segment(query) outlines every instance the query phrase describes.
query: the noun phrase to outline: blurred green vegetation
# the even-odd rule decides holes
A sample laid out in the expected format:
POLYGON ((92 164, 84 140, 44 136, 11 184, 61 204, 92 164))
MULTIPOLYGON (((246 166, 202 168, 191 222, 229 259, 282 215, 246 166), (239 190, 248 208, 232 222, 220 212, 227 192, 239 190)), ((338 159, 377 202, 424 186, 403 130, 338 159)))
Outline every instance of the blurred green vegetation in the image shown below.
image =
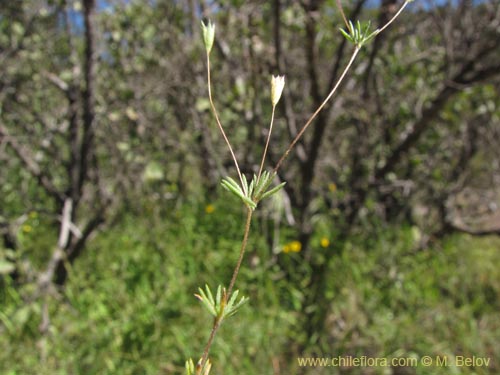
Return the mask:
MULTIPOLYGON (((313 353, 301 352, 299 344, 303 338, 297 318, 308 290, 301 287, 307 280, 295 279, 290 283, 276 262, 299 261, 301 270, 310 266, 297 252, 271 254, 258 231, 252 233, 248 256, 236 287, 252 299, 238 315, 224 324, 212 351, 215 374, 298 374, 297 356, 330 357, 344 355, 377 357, 466 356, 490 357, 494 363, 488 368, 411 368, 393 372, 383 368, 342 370, 347 374, 498 374, 500 353, 500 268, 500 238, 473 238, 466 235, 453 235, 422 250, 417 249, 419 233, 413 227, 380 227, 377 235, 369 237, 360 235, 345 243, 343 251, 332 258, 323 304, 331 304, 327 320, 324 345, 313 353)), ((0 339, 0 373, 9 375, 48 374, 181 374, 185 358, 196 356, 201 351, 207 336, 210 317, 193 295, 201 284, 224 284, 229 280, 240 243, 242 214, 226 201, 221 199, 208 204, 182 205, 160 215, 152 211, 139 216, 130 215, 89 242, 88 249, 72 268, 64 295, 48 297, 51 323, 49 332, 42 337, 38 332, 41 319, 42 300, 28 305, 22 298, 29 285, 19 289, 3 278, 0 301, 3 329, 0 339)), ((39 240, 45 227, 35 226, 22 237, 27 243, 36 238, 38 246, 30 250, 40 254, 46 253, 50 245, 39 240)), ((322 253, 328 233, 322 228, 313 239, 313 252, 322 253)), ((336 374, 340 369, 319 367, 306 369, 307 374, 336 374)), ((293 239, 293 231, 283 231, 280 246, 293 239)))
MULTIPOLYGON (((215 101, 243 172, 250 176, 258 170, 270 114, 269 83, 270 75, 285 74, 287 83, 276 116, 266 168, 271 168, 334 84, 352 52, 337 29, 343 24, 335 0, 246 1, 99 0, 0 1, 0 332, 0 375, 119 374, 181 374, 186 358, 199 359, 213 320, 194 296, 200 286, 228 285, 239 251, 244 217, 236 201, 218 188, 222 177, 235 176, 232 162, 209 108, 200 18, 213 20, 218 28, 211 66, 215 101)), ((257 210, 247 253, 235 287, 251 301, 221 327, 211 351, 214 375, 352 374, 369 375, 499 374, 500 351, 500 153, 500 3, 496 0, 473 2, 462 0, 428 8, 417 1, 391 27, 363 49, 332 103, 312 124, 279 172, 286 189, 257 210), (297 357, 365 356, 382 358, 436 356, 491 357, 490 367, 346 368, 298 368, 297 357)), ((379 8, 362 0, 344 3, 347 18, 373 21, 378 28, 393 15, 401 1, 384 0, 379 8)))

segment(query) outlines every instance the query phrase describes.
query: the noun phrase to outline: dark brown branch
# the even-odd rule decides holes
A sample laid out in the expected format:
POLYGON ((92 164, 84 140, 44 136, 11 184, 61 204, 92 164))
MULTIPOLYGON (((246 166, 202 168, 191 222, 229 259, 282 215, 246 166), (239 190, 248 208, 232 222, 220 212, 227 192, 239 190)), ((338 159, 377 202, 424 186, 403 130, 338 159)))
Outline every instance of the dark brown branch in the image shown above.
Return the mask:
POLYGON ((70 246, 67 250, 65 255, 58 260, 57 266, 55 270, 54 276, 54 280, 57 285, 63 285, 68 277, 68 272, 63 261, 65 256, 71 265, 82 252, 84 248, 86 243, 91 235, 105 222, 105 217, 103 212, 99 211, 95 215, 85 226, 85 227, 82 231, 80 238, 73 237, 74 241, 72 242, 70 246))
MULTIPOLYGON (((363 91, 363 96, 366 98, 369 94, 369 85, 371 74, 376 57, 379 52, 383 42, 387 37, 386 31, 377 35, 373 41, 371 50, 367 66, 364 74, 363 91)), ((377 28, 380 28, 384 26, 390 18, 391 13, 393 13, 394 6, 397 4, 397 0, 383 0, 380 8, 381 8, 377 24, 377 28)))
POLYGON ((95 80, 94 47, 94 29, 93 20, 95 4, 95 0, 84 0, 83 5, 84 11, 83 11, 85 31, 84 36, 84 43, 85 47, 84 52, 83 75, 85 86, 82 93, 83 109, 82 117, 83 127, 83 133, 80 151, 80 165, 78 183, 78 190, 80 193, 88 173, 88 166, 92 158, 92 145, 94 137, 94 121, 95 117, 94 106, 94 84, 95 80))
POLYGON ((384 164, 375 172, 374 176, 376 181, 384 177, 388 172, 392 171, 401 159, 416 143, 419 139, 422 133, 431 125, 432 121, 436 119, 450 99, 459 92, 461 87, 481 82, 496 75, 500 75, 500 66, 491 66, 474 72, 474 60, 464 65, 460 73, 457 74, 450 84, 444 86, 427 108, 425 108, 420 118, 415 122, 406 136, 392 151, 384 164))
MULTIPOLYGON (((307 71, 309 78, 311 87, 310 88, 310 94, 314 102, 313 106, 316 107, 320 105, 322 97, 321 91, 319 86, 317 70, 316 41, 316 18, 318 11, 317 5, 309 5, 306 10, 306 30, 305 51, 307 62, 307 71)), ((311 1, 310 4, 315 3, 311 1)))
POLYGON ((63 195, 52 183, 48 173, 42 170, 40 166, 35 161, 33 157, 29 154, 28 150, 16 141, 15 137, 11 137, 5 126, 0 123, 0 137, 4 138, 32 176, 35 178, 48 194, 56 200, 58 204, 62 204, 63 200, 64 200, 63 195))

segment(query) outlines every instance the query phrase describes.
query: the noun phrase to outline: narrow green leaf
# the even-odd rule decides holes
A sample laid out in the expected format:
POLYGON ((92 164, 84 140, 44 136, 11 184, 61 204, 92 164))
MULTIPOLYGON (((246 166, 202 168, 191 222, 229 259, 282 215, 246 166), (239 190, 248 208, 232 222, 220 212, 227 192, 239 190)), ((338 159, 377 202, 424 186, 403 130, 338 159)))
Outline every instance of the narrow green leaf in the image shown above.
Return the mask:
POLYGON ((262 195, 261 199, 264 199, 274 194, 283 188, 286 183, 287 182, 283 182, 281 183, 275 187, 268 191, 262 195))
POLYGON ((244 193, 243 193, 239 187, 236 187, 226 180, 222 180, 221 183, 223 187, 227 190, 231 192, 235 195, 241 198, 245 197, 244 193))
POLYGON ((265 171, 260 177, 257 182, 254 191, 254 195, 257 196, 259 195, 262 190, 262 187, 266 180, 266 176, 265 171))
POLYGON ((261 176, 261 180, 260 183, 258 187, 255 191, 254 196, 259 200, 260 200, 262 195, 267 189, 271 184, 275 176, 275 173, 272 173, 266 172, 261 176))
POLYGON ((200 295, 195 295, 204 305, 213 316, 217 316, 217 313, 214 307, 213 303, 210 302, 210 300, 205 293, 200 287, 199 290, 200 295))
POLYGON ((215 302, 211 291, 208 285, 206 283, 205 287, 207 292, 207 297, 208 295, 211 304, 214 305, 215 305, 215 302))
POLYGON ((349 32, 352 34, 353 33, 355 29, 353 24, 351 20, 349 20, 349 32))
POLYGON ((246 195, 244 196, 248 196, 248 182, 246 177, 243 173, 241 176, 242 176, 243 186, 242 186, 244 194, 246 195))
POLYGON ((229 317, 229 316, 233 316, 238 310, 241 306, 249 300, 250 299, 246 297, 242 297, 238 303, 232 307, 231 311, 228 311, 226 316, 229 317))
POLYGON ((217 289, 216 298, 216 309, 220 314, 221 300, 221 292, 222 288, 220 284, 217 289))
POLYGON ((366 25, 365 31, 364 31, 363 35, 366 36, 368 35, 371 25, 371 21, 368 21, 366 25))
POLYGON ((232 184, 229 180, 231 178, 229 178, 221 180, 221 185, 227 190, 231 192, 238 197, 249 207, 253 210, 256 208, 256 204, 253 200, 246 196, 238 185, 234 185, 235 182, 234 179, 232 184))
POLYGON ((252 197, 256 181, 257 180, 257 176, 254 174, 252 181, 250 183, 247 196, 250 197, 252 197))
POLYGON ((243 191, 240 186, 239 183, 232 178, 230 177, 226 177, 225 180, 226 180, 234 187, 242 192, 243 192, 243 191))
POLYGON ((195 373, 195 369, 194 364, 192 360, 193 359, 188 359, 190 360, 186 361, 185 366, 186 371, 186 375, 194 375, 195 373))
POLYGON ((239 293, 239 290, 235 290, 237 291, 234 291, 228 303, 228 307, 229 309, 231 305, 232 307, 239 293))
POLYGON ((353 38, 343 29, 341 28, 339 28, 340 31, 347 40, 351 42, 354 42, 353 38))

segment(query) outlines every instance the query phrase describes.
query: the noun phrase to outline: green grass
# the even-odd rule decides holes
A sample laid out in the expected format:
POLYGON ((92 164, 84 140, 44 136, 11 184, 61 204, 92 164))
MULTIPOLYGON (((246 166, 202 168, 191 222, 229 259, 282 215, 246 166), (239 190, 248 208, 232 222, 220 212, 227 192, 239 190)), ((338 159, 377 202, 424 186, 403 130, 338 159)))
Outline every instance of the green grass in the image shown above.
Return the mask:
MULTIPOLYGON (((117 225, 102 233, 90 243, 85 254, 75 263, 64 295, 49 300, 51 323, 50 333, 42 338, 39 334, 41 303, 24 308, 21 297, 29 286, 20 291, 5 283, 0 291, 0 310, 7 328, 0 336, 0 373, 10 375, 38 374, 182 374, 185 359, 201 355, 211 321, 210 316, 193 295, 198 287, 207 283, 214 288, 229 281, 240 243, 242 214, 221 201, 215 203, 215 212, 207 214, 204 206, 185 206, 160 218, 155 216, 126 217, 117 225)), ((331 307, 321 347, 314 356, 420 357, 425 355, 490 357, 494 363, 489 367, 406 368, 393 372, 386 368, 361 369, 311 368, 301 372, 309 374, 496 374, 500 372, 500 269, 500 240, 496 238, 474 238, 461 235, 453 236, 429 249, 415 251, 412 228, 392 228, 366 238, 357 238, 346 244, 345 252, 333 259, 324 302, 331 307)), ((299 312, 306 289, 287 281, 279 267, 266 261, 273 256, 256 229, 252 236, 244 268, 236 287, 252 299, 236 316, 224 323, 212 349, 213 374, 272 375, 279 364, 280 374, 299 374, 296 357, 308 354, 294 352, 295 342, 301 338, 299 312)), ((300 254, 290 253, 277 256, 300 258, 300 254)), ((307 269, 307 262, 303 261, 301 268, 307 269)))

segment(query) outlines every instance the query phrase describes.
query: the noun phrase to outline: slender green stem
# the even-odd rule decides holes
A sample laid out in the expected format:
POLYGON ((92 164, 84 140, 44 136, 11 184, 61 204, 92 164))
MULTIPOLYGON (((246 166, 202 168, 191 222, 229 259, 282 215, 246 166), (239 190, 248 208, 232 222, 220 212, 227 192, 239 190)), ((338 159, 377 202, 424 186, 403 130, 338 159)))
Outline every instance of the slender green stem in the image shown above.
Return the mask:
POLYGON ((247 207, 247 214, 245 226, 244 234, 240 251, 239 257, 235 268, 233 274, 228 290, 227 295, 227 299, 229 299, 231 295, 234 285, 240 269, 247 245, 250 229, 253 212, 253 210, 247 207))
POLYGON ((201 358, 197 365, 198 368, 201 369, 203 368, 208 359, 209 351, 213 343, 214 338, 216 333, 220 327, 221 321, 220 317, 216 317, 215 319, 214 317, 214 323, 208 340, 201 358))
POLYGON ((263 170, 265 159, 270 141, 273 125, 275 113, 275 109, 276 107, 277 106, 273 105, 271 119, 269 130, 266 142, 265 148, 263 154, 261 163, 258 175, 257 182, 260 178, 261 174, 263 170))
MULTIPOLYGON (((237 263, 233 272, 232 278, 226 295, 226 303, 228 299, 229 300, 240 269, 245 252, 247 246, 253 212, 253 209, 248 208, 243 238, 237 263)), ((209 352, 216 334, 220 327, 221 321, 221 317, 216 317, 208 340, 206 345, 201 359, 198 364, 202 369, 208 359, 209 352)))
POLYGON ((222 126, 219 116, 213 101, 212 94, 211 86, 210 65, 210 61, 209 54, 208 51, 206 55, 207 57, 207 70, 208 92, 210 105, 215 118, 219 129, 228 147, 235 165, 241 184, 244 186, 242 177, 240 169, 235 154, 222 126))
POLYGON ((347 65, 339 79, 333 88, 325 99, 321 104, 311 116, 293 140, 274 168, 274 172, 277 172, 283 162, 306 130, 328 102, 335 93, 349 70, 356 57, 360 50, 360 47, 356 46, 354 50, 352 55, 347 65))

